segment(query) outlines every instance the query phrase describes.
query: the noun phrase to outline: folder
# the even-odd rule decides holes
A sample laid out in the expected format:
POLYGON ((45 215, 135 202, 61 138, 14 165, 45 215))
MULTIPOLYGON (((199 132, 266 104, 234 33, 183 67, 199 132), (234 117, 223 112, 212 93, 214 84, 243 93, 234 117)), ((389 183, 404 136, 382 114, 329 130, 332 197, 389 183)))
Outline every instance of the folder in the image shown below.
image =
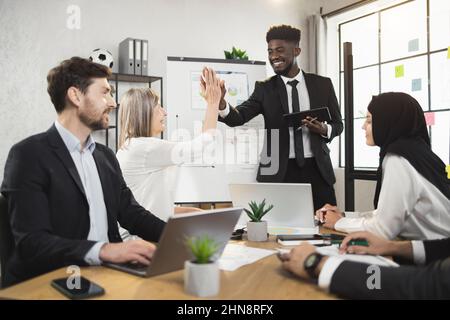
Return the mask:
POLYGON ((134 42, 134 49, 135 57, 134 55, 135 65, 134 74, 137 75, 141 75, 142 73, 142 68, 141 59, 142 61, 141 54, 142 56, 141 47, 141 40, 137 39, 135 39, 134 42))
POLYGON ((142 65, 142 75, 147 76, 148 76, 148 41, 146 40, 142 40, 142 57, 141 55, 142 61, 141 60, 142 65))
POLYGON ((119 73, 126 74, 135 74, 134 50, 134 40, 131 38, 126 38, 126 39, 119 43, 119 73))

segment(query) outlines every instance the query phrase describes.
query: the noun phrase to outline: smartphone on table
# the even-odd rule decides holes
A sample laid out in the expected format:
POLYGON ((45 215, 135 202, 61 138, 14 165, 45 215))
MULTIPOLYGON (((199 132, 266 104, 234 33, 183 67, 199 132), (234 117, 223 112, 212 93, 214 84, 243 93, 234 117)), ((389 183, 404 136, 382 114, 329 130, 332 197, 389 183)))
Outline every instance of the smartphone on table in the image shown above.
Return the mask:
POLYGON ((97 284, 83 277, 80 277, 80 286, 77 288, 73 288, 67 284, 72 284, 72 279, 68 282, 69 277, 63 278, 55 279, 51 281, 51 286, 63 294, 67 297, 71 299, 83 299, 103 295, 105 292, 103 288, 97 284))

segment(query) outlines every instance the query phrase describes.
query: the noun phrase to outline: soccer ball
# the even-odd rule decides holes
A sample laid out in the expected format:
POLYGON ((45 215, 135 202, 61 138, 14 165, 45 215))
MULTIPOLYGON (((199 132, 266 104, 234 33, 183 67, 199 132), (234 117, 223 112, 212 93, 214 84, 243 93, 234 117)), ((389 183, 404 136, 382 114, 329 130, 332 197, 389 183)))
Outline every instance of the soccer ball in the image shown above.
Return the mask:
POLYGON ((110 68, 114 67, 113 66, 113 57, 111 53, 107 50, 98 48, 100 49, 97 49, 93 50, 89 57, 89 60, 93 62, 101 64, 110 68))

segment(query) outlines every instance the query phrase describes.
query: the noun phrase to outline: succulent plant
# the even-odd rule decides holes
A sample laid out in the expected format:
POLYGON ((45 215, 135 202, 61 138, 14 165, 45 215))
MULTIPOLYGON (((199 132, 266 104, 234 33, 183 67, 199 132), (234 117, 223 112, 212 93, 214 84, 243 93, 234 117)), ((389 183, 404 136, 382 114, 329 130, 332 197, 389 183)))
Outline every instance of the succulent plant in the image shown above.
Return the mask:
POLYGON ((267 209, 265 208, 266 204, 265 199, 259 204, 258 205, 255 201, 251 201, 249 204, 251 211, 247 209, 244 209, 248 216, 251 220, 253 222, 260 222, 264 215, 265 215, 275 206, 271 205, 269 205, 267 209))
POLYGON ((246 51, 243 51, 233 46, 231 51, 224 51, 225 57, 227 59, 235 59, 248 60, 248 56, 246 53, 246 51))
POLYGON ((219 246, 215 240, 207 235, 197 237, 191 237, 186 239, 186 245, 191 251, 195 258, 195 263, 202 264, 211 263, 211 257, 219 250, 219 246))

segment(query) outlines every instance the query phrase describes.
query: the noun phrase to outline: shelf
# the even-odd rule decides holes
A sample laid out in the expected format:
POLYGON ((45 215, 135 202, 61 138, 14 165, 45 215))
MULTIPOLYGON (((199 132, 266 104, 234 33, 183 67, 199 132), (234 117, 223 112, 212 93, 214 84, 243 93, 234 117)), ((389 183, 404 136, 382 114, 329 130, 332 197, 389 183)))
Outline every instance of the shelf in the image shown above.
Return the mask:
POLYGON ((113 73, 109 79, 107 80, 118 81, 129 82, 150 83, 157 81, 161 81, 162 77, 153 76, 137 75, 123 74, 117 73, 113 73))

